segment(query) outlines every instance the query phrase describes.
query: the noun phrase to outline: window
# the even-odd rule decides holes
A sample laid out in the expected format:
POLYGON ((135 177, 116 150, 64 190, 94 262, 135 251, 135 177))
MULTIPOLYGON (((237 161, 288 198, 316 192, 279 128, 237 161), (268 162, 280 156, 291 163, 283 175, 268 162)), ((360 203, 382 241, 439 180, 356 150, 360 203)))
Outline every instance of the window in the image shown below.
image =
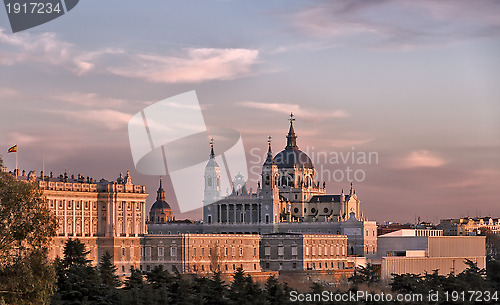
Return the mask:
POLYGON ((305 249, 306 254, 305 252, 306 257, 308 254, 309 256, 309 249, 308 245, 305 249))
POLYGON ((233 257, 236 256, 236 248, 234 247, 232 247, 232 255, 233 257))
POLYGON ((125 272, 125 266, 122 266, 122 272, 125 272))
POLYGON ((210 215, 208 215, 208 222, 209 224, 212 223, 212 216, 210 215))
POLYGON ((171 257, 177 257, 177 247, 171 247, 171 257))
POLYGON ((240 251, 240 256, 243 256, 243 249, 241 246, 240 251))
POLYGON ((164 247, 158 247, 158 255, 159 257, 163 257, 164 255, 164 247))
POLYGON ((297 246, 292 246, 291 250, 292 254, 292 256, 296 256, 297 254, 297 246))
POLYGON ((121 250, 121 255, 124 256, 125 256, 125 247, 122 247, 121 250))
POLYGON ((278 254, 279 256, 283 256, 284 254, 284 249, 283 245, 280 245, 278 248, 278 254))
POLYGON ((269 223, 269 214, 266 214, 265 217, 265 223, 269 223))
POLYGON ((257 248, 254 248, 253 251, 254 254, 252 255, 256 256, 257 254, 257 248))
POLYGON ((197 254, 197 248, 193 248, 193 256, 196 256, 197 254))
POLYGON ((151 255, 151 247, 146 247, 145 250, 145 255, 146 257, 150 257, 151 255))
POLYGON ((201 256, 205 256, 205 249, 203 248, 201 248, 201 256))
POLYGON ((283 266, 283 263, 280 262, 279 265, 279 270, 282 270, 283 266))
POLYGON ((256 264, 253 264, 253 265, 254 270, 258 269, 256 268, 256 264))
POLYGON ((292 265, 292 268, 295 269, 297 268, 297 264, 295 261, 292 265))
POLYGON ((227 247, 223 248, 225 249, 225 256, 228 256, 228 248, 227 247))
POLYGON ((151 266, 149 265, 147 265, 146 268, 147 271, 150 271, 151 270, 151 266))
POLYGON ((317 247, 312 247, 312 254, 314 257, 316 250, 315 252, 316 248, 317 247))
POLYGON ((271 247, 270 246, 266 246, 265 249, 265 254, 266 256, 270 256, 271 252, 271 247))
POLYGON ((268 270, 270 266, 268 262, 267 261, 265 265, 268 270))

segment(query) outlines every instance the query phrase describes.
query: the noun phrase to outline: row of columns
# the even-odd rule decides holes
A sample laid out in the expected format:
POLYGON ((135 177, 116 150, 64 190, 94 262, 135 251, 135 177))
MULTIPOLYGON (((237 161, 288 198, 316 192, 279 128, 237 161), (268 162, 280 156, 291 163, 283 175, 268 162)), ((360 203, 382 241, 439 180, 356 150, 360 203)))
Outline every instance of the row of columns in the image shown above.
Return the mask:
POLYGON ((216 203, 218 216, 217 221, 219 223, 230 223, 230 216, 233 216, 231 223, 261 223, 261 217, 260 212, 261 208, 261 204, 233 203, 232 204, 226 203, 221 203, 217 205, 216 203), (225 214, 225 221, 223 221, 223 213, 225 214), (232 205, 232 211, 230 214, 230 208, 232 205), (223 212, 223 207, 225 207, 225 211, 223 212))

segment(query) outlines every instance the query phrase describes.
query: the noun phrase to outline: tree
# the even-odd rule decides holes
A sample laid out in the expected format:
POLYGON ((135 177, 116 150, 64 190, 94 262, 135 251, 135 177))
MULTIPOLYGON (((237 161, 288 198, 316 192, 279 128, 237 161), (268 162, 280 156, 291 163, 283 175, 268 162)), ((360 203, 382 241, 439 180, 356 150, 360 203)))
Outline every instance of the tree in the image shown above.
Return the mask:
POLYGON ((153 288, 157 288, 166 287, 171 284, 173 280, 171 275, 170 274, 167 270, 164 270, 163 265, 155 265, 151 271, 146 273, 146 277, 148 282, 153 285, 153 288))
POLYGON ((91 261, 86 258, 89 253, 85 248, 85 245, 79 239, 68 239, 65 245, 63 259, 56 259, 57 291, 54 297, 53 303, 57 304, 59 302, 66 304, 69 303, 74 303, 78 304, 82 302, 88 303, 100 301, 104 294, 101 283, 99 273, 95 267, 91 265, 91 261))
POLYGON ((278 279, 273 275, 267 279, 267 280, 265 284, 265 290, 268 304, 282 304, 283 301, 285 297, 284 292, 281 286, 278 282, 278 279))
POLYGON ((120 282, 117 275, 116 274, 117 268, 112 262, 112 255, 107 251, 102 255, 101 259, 98 270, 99 270, 101 280, 103 285, 109 287, 116 287, 120 285, 120 282))
MULTIPOLYGON (((47 304, 53 291, 54 270, 47 258, 51 239, 56 234, 56 218, 47 208, 45 199, 37 184, 17 180, 10 174, 0 171, 0 298, 10 304, 47 304)), ((4 166, 0 157, 0 169, 4 166)))
POLYGON ((131 266, 130 269, 130 276, 127 277, 125 282, 125 286, 124 288, 128 290, 133 289, 141 289, 144 285, 144 279, 141 270, 137 269, 133 266, 131 266))
POLYGON ((366 283, 369 287, 370 286, 375 283, 377 283, 380 279, 379 273, 377 267, 372 264, 369 263, 365 266, 363 266, 357 267, 355 271, 353 276, 351 276, 348 280, 354 284, 357 285, 362 283, 366 283))

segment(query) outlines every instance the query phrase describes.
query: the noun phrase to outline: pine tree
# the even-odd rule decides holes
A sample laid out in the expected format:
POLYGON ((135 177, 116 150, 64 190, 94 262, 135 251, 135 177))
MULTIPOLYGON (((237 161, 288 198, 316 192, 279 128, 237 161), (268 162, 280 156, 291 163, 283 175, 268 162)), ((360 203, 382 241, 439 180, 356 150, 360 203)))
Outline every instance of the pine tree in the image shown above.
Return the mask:
POLYGON ((91 265, 91 261, 86 258, 89 252, 85 250, 85 245, 78 239, 70 239, 65 243, 64 254, 64 259, 56 259, 57 287, 57 292, 52 303, 61 303, 98 302, 103 296, 103 289, 97 269, 91 265))
POLYGON ((269 304, 281 304, 285 297, 284 293, 281 286, 278 282, 278 279, 273 275, 267 279, 267 280, 265 284, 265 290, 268 303, 269 304))
POLYGON ((131 275, 126 278, 125 285, 124 289, 130 290, 131 289, 139 289, 143 288, 144 284, 144 279, 141 271, 133 266, 130 267, 130 271, 131 275))
POLYGON ((116 287, 120 285, 120 282, 117 275, 116 274, 117 268, 112 262, 112 255, 107 251, 102 255, 101 259, 98 270, 99 270, 101 280, 103 285, 109 287, 116 287))
POLYGON ((242 300, 246 299, 245 291, 246 285, 246 280, 245 275, 242 268, 238 268, 233 276, 233 280, 230 286, 228 297, 231 302, 231 304, 239 304, 242 300))

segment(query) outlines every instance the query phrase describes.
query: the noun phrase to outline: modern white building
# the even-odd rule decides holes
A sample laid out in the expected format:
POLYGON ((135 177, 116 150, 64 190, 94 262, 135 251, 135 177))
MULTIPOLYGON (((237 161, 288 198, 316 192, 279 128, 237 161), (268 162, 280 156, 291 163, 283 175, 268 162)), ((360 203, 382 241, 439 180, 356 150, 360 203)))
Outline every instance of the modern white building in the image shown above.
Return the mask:
POLYGON ((378 245, 378 256, 370 261, 374 264, 379 264, 381 267, 381 278, 384 280, 389 280, 392 274, 403 274, 407 273, 420 274, 431 273, 438 268, 439 275, 445 275, 451 273, 457 274, 468 268, 465 263, 466 259, 473 261, 477 264, 479 268, 485 268, 486 264, 485 243, 485 237, 477 236, 442 236, 442 231, 438 230, 428 230, 428 233, 423 230, 405 229, 379 236, 377 241, 378 245))

